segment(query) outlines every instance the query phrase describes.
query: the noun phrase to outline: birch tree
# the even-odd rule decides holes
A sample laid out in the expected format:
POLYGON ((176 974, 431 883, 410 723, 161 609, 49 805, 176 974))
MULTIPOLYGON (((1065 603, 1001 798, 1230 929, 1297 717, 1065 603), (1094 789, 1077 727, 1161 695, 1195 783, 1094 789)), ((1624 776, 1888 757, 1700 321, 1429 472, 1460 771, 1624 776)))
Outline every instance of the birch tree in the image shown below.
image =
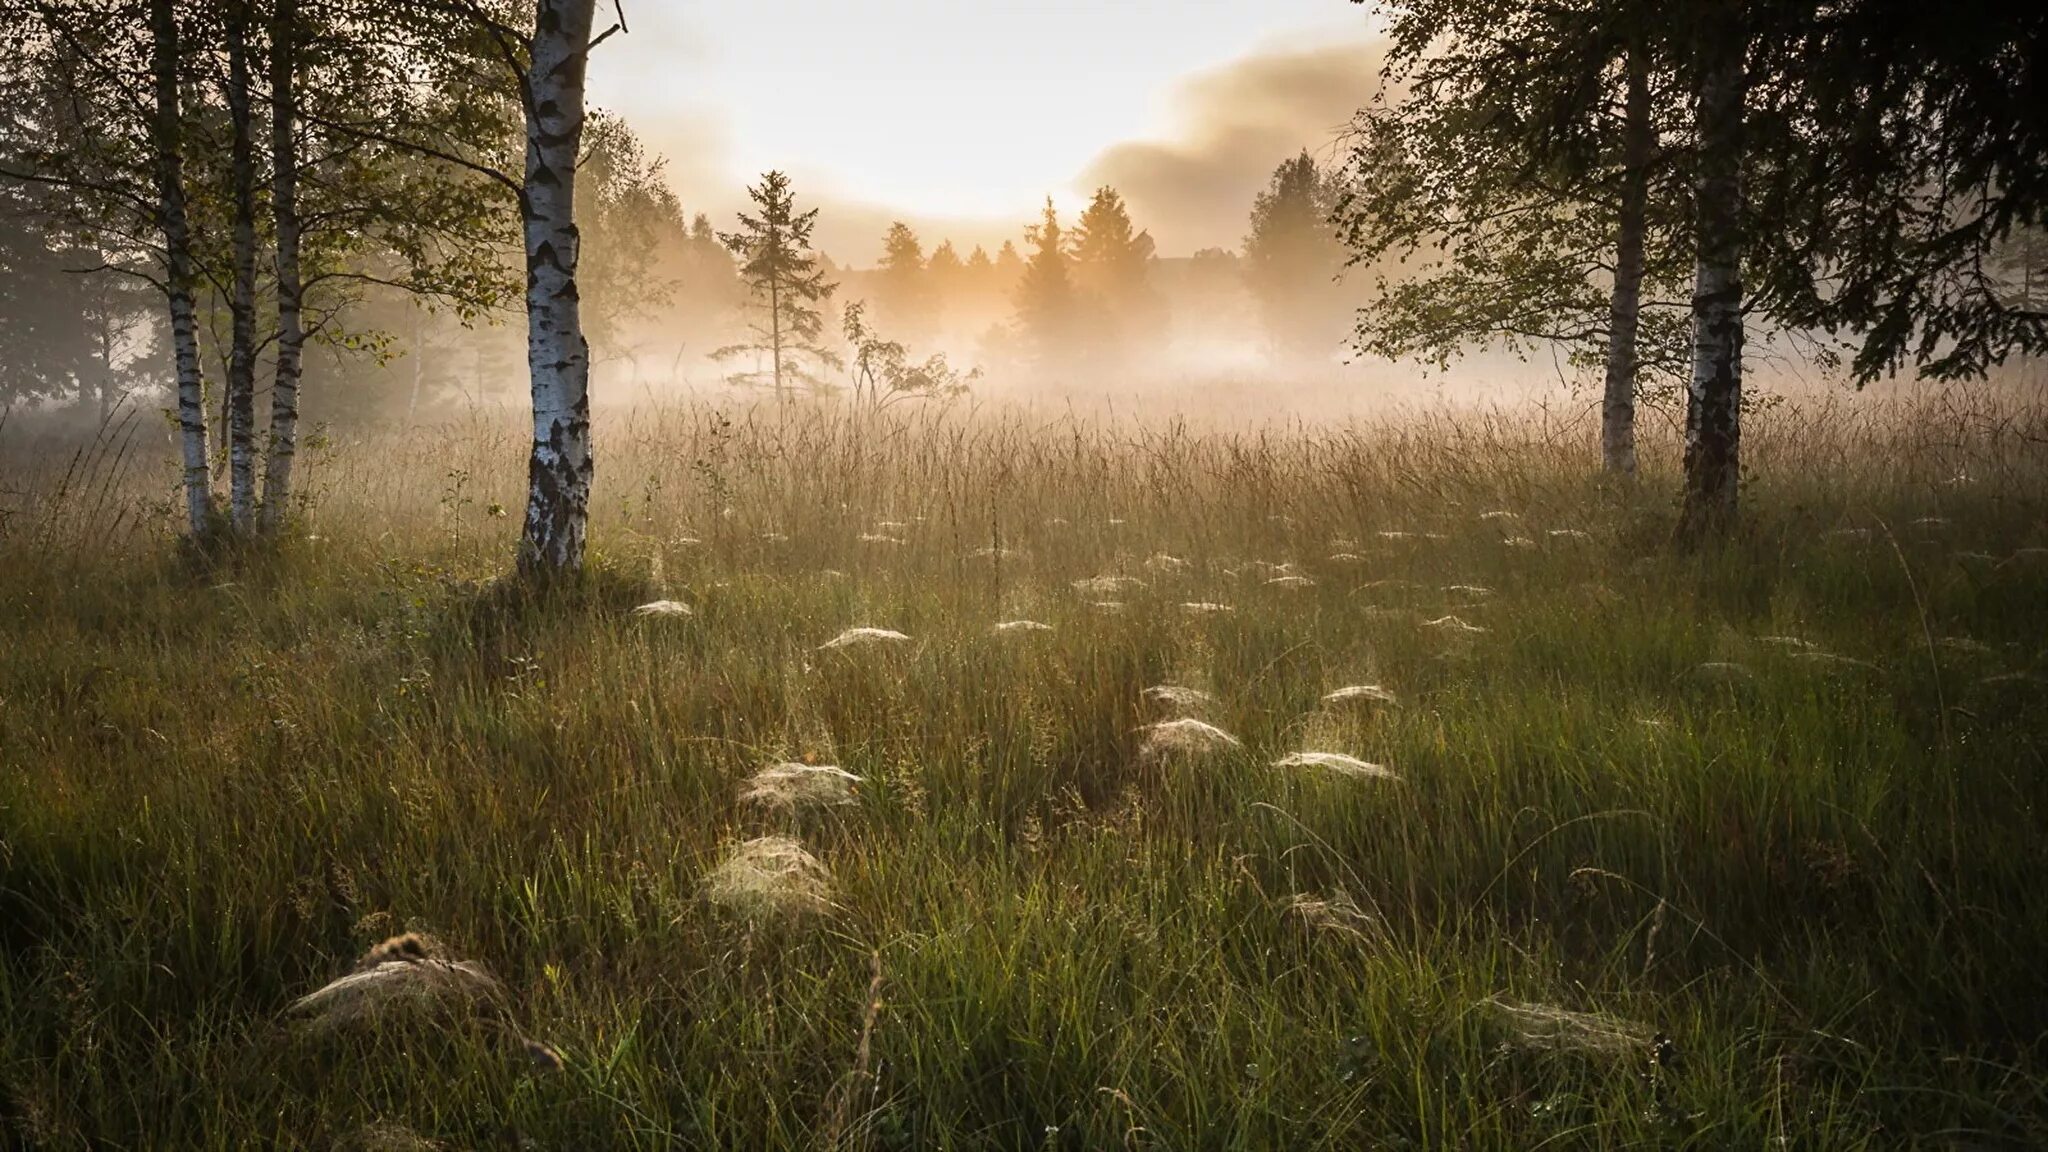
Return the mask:
POLYGON ((391 334, 378 330, 375 310, 363 307, 366 291, 396 289, 420 307, 449 311, 466 324, 516 298, 518 288, 509 230, 517 181, 500 171, 518 146, 515 82, 467 16, 430 3, 399 10, 368 0, 271 0, 267 23, 269 217, 276 327, 259 530, 277 535, 293 507, 305 348, 315 340, 344 351, 382 346, 391 334))
POLYGON ((67 272, 123 276, 153 285, 161 295, 174 368, 174 409, 185 532, 191 541, 208 542, 218 529, 208 460, 209 436, 199 338, 199 240, 187 170, 194 149, 193 116, 185 101, 194 54, 187 35, 202 16, 167 0, 41 0, 18 9, 21 25, 3 71, 7 79, 4 157, 0 157, 0 179, 46 190, 42 203, 98 262, 67 272))
POLYGON ((172 0, 149 0, 151 73, 154 103, 151 131, 158 199, 157 222, 162 234, 165 292, 175 362, 177 423, 179 430, 188 535, 196 541, 209 538, 214 522, 215 508, 208 466, 208 442, 194 290, 196 278, 183 169, 183 118, 180 105, 180 52, 178 23, 172 0))
POLYGON ((383 14, 394 35, 409 36, 393 88, 401 103, 418 85, 405 82, 422 60, 431 62, 454 52, 465 55, 458 79, 475 88, 505 82, 516 94, 524 136, 524 169, 516 178, 493 156, 490 143, 495 124, 487 104, 438 104, 439 116, 419 116, 410 106, 395 125, 389 115, 320 117, 324 129, 395 148, 476 176, 507 192, 517 203, 525 271, 528 361, 533 427, 528 466, 528 500, 514 565, 521 576, 535 581, 580 572, 584 564, 589 496, 594 472, 589 405, 590 350, 582 328, 577 285, 580 244, 575 212, 576 171, 586 119, 584 81, 590 52, 606 38, 625 29, 624 18, 593 36, 596 0, 534 0, 530 25, 513 14, 510 0, 424 0, 383 14))
POLYGON ((230 300, 231 338, 226 384, 226 431, 229 455, 229 518, 234 533, 247 536, 255 527, 256 501, 255 377, 256 367, 256 271, 257 261, 256 208, 257 184, 249 38, 251 14, 247 0, 229 0, 224 22, 228 72, 223 94, 230 120, 231 286, 230 300))
POLYGON ((573 211, 576 167, 585 118, 584 83, 593 30, 595 0, 538 0, 522 92, 527 141, 525 174, 520 193, 527 275, 528 339, 534 433, 529 465, 529 497, 516 566, 528 578, 580 571, 584 561, 588 506, 594 470, 589 405, 589 348, 582 332, 576 283, 579 240, 573 211))
POLYGON ((1737 512, 1740 471, 1740 413, 1744 332, 1743 307, 1743 216, 1744 104, 1748 86, 1747 34, 1740 0, 1709 0, 1701 17, 1698 58, 1697 265, 1692 307, 1693 365, 1687 396, 1684 456, 1685 485, 1679 532, 1681 540, 1692 542, 1725 529, 1737 512))
POLYGON ((1337 210, 1356 265, 1377 269, 1378 293, 1357 313, 1354 337, 1361 351, 1393 357, 1420 356, 1441 367, 1469 347, 1498 345, 1519 353, 1543 345, 1561 349, 1570 362, 1602 375, 1600 437, 1602 467, 1613 476, 1635 472, 1635 408, 1646 370, 1676 384, 1687 377, 1685 287, 1690 193, 1684 183, 1688 136, 1680 130, 1685 93, 1659 55, 1666 50, 1647 5, 1631 0, 1541 6, 1515 0, 1454 3, 1420 0, 1396 6, 1385 81, 1393 97, 1361 113, 1353 127, 1346 198, 1337 210))
POLYGON ((273 534, 280 528, 289 507, 297 443, 298 397, 305 333, 302 312, 303 290, 300 264, 302 229, 298 208, 297 90, 299 26, 297 0, 274 0, 270 28, 269 84, 270 90, 271 207, 275 237, 274 266, 278 324, 262 507, 262 527, 273 534))

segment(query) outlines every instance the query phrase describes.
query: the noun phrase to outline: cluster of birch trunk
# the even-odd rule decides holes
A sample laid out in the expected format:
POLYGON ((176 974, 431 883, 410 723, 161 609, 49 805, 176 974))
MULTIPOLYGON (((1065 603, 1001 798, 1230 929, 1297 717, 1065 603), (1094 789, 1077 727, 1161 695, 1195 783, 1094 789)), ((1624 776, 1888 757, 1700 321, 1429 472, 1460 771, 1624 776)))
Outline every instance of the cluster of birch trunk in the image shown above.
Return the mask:
MULTIPOLYGON (((297 207, 296 0, 273 0, 268 68, 271 162, 268 195, 274 224, 277 344, 267 437, 260 449, 256 420, 258 228, 257 133, 248 5, 227 9, 225 99, 231 132, 231 342, 222 408, 229 467, 226 506, 221 508, 209 471, 209 425, 199 347, 197 271, 185 176, 179 28, 173 0, 150 0, 153 152, 158 215, 165 256, 164 284, 175 365, 183 495, 188 531, 198 540, 276 532, 289 512, 297 441, 299 377, 306 334, 302 315, 301 228, 297 207)), ((576 281, 579 242, 574 216, 575 172, 585 117, 584 82, 596 0, 536 0, 534 26, 507 61, 516 71, 525 125, 525 169, 517 184, 527 275, 528 348, 534 428, 529 467, 529 496, 516 565, 522 576, 539 577, 581 569, 593 466, 588 393, 589 351, 581 328, 576 281)))

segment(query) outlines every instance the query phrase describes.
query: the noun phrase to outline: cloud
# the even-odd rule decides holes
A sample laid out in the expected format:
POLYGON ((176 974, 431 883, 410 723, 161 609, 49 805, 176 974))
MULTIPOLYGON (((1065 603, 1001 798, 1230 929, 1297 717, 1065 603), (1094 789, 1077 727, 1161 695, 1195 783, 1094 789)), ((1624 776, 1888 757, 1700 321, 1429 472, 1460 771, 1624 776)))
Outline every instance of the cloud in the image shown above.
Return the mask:
MULTIPOLYGON (((1267 49, 1181 80, 1168 96, 1169 130, 1161 138, 1121 141, 1100 151, 1081 173, 1047 172, 1049 188, 1070 180, 1070 190, 1082 198, 1104 183, 1124 194, 1137 225, 1150 230, 1164 255, 1185 255, 1204 247, 1236 248, 1242 240, 1252 202, 1279 163, 1306 148, 1323 159, 1334 156, 1336 134, 1379 92, 1384 43, 1355 37, 1306 46, 1296 44, 1267 49)), ((816 242, 837 261, 864 266, 879 258, 882 235, 893 220, 908 221, 930 247, 949 237, 963 255, 979 243, 993 253, 1006 238, 1020 243, 1024 226, 1035 219, 1036 205, 1026 204, 1010 217, 934 216, 849 193, 830 173, 797 160, 789 165, 802 205, 822 208, 816 242)), ((667 157, 669 181, 690 211, 707 211, 722 229, 746 203, 744 186, 759 176, 739 169, 731 117, 711 103, 667 93, 657 114, 636 114, 630 122, 650 148, 667 157)), ((647 101, 645 94, 615 93, 622 105, 647 101)))
POLYGON ((1335 137, 1355 112, 1378 93, 1385 45, 1375 40, 1349 40, 1317 46, 1263 51, 1184 80, 1173 95, 1176 128, 1167 139, 1128 141, 1108 147, 1091 162, 1076 185, 1084 191, 1107 183, 1122 192, 1140 226, 1149 228, 1165 253, 1182 253, 1209 246, 1236 247, 1242 238, 1252 202, 1279 163, 1305 148, 1326 160, 1334 151, 1335 137))

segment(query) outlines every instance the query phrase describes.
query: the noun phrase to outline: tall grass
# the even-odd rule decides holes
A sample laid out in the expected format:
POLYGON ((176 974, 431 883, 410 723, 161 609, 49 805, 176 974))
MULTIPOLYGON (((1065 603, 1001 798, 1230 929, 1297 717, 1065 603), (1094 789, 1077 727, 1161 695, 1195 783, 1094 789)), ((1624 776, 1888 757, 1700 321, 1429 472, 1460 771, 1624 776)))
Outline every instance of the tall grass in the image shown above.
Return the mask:
POLYGON ((1779 407, 1750 424, 1746 525, 1727 548, 1685 557, 1669 550, 1673 445, 1653 437, 1639 490, 1602 487, 1583 418, 1505 410, 1416 410, 1369 424, 1225 432, 1015 413, 913 414, 884 422, 691 404, 614 413, 600 425, 596 576, 581 596, 535 606, 499 594, 523 492, 518 428, 494 420, 330 442, 313 458, 300 534, 278 554, 195 568, 170 541, 169 467, 148 434, 117 448, 0 443, 0 1096, 0 1142, 39 1148, 448 1147, 1865 1147, 2048 1144, 2048 426, 2040 406, 1942 393, 1779 407), (310 1032, 288 1010, 384 937, 413 928, 490 974, 521 1029, 562 1055, 556 1072, 447 1015, 310 1032), (802 915, 762 915, 721 896, 735 852, 759 841, 804 854, 802 915), (761 805, 741 797, 774 764, 836 765, 860 780, 849 805, 761 805), (1201 690, 1184 713, 1236 737, 1185 755, 1144 754, 1160 684, 1201 690), (1354 756, 1392 776, 1275 765, 1301 750, 1354 756), (907 641, 820 649, 859 626, 903 632, 907 641), (1108 612, 1074 582, 1125 575, 1108 612), (657 597, 688 604, 690 615, 634 616, 657 597))

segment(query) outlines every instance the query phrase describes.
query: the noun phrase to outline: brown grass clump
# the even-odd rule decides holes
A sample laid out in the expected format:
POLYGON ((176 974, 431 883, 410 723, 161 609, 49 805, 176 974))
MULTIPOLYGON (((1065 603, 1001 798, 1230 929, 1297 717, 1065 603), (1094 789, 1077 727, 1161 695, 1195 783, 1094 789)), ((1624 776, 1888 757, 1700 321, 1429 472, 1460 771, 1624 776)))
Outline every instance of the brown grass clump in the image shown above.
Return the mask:
POLYGON ((831 640, 820 646, 820 650, 843 650, 862 647, 884 646, 905 643, 911 639, 908 635, 894 630, 872 627, 857 627, 847 629, 831 640))
POLYGON ((1148 759, 1200 756, 1240 748, 1242 743, 1234 736, 1207 722, 1189 717, 1183 717, 1146 726, 1143 730, 1146 736, 1141 753, 1148 759))
POLYGON ((1495 997, 1480 1002, 1479 1007, 1504 1024, 1515 1046, 1534 1051, 1616 1057, 1649 1053, 1656 1034, 1648 1027, 1606 1015, 1575 1012, 1547 1005, 1514 1003, 1495 997))
POLYGON ((687 617, 694 614, 689 605, 678 601, 663 599, 643 604, 633 609, 631 614, 636 617, 687 617))
POLYGON ((1324 695, 1321 701, 1327 705, 1334 705, 1369 702, 1376 703, 1393 704, 1397 702, 1395 695, 1389 690, 1379 685, 1361 684, 1340 687, 1324 695))
POLYGON ((751 921, 791 920, 830 909, 831 877, 829 870, 792 836, 770 835, 741 843, 730 848, 723 860, 704 877, 703 894, 712 903, 751 921))
POLYGON ((287 1010, 315 1028, 325 1029, 380 1021, 396 1013, 426 1010, 474 1013, 502 1005, 503 987, 474 962, 450 960, 440 956, 438 947, 429 939, 410 933, 383 941, 363 956, 349 973, 294 1001, 287 1010))
POLYGON ((1399 775, 1388 767, 1339 753, 1308 751, 1301 751, 1289 754, 1274 762, 1274 767, 1284 769, 1317 768, 1350 778, 1400 780, 1399 775))
POLYGON ((1216 704, 1214 697, 1198 689, 1175 685, 1156 685, 1145 689, 1142 695, 1147 702, 1177 713, 1192 712, 1216 704))
POLYGON ((741 803, 777 811, 791 811, 848 805, 856 801, 855 791, 862 778, 835 766, 785 762, 764 768, 748 779, 739 797, 741 803))
POLYGON ((1135 577, 1120 575, 1104 575, 1073 581, 1072 586, 1075 591, 1085 596, 1098 597, 1111 597, 1132 590, 1145 588, 1144 582, 1135 577))
POLYGON ((1298 893, 1290 899, 1284 914, 1310 932, 1336 934, 1367 942, 1377 941, 1384 938, 1384 925, 1379 917, 1363 909, 1347 894, 1339 890, 1324 897, 1298 893))

